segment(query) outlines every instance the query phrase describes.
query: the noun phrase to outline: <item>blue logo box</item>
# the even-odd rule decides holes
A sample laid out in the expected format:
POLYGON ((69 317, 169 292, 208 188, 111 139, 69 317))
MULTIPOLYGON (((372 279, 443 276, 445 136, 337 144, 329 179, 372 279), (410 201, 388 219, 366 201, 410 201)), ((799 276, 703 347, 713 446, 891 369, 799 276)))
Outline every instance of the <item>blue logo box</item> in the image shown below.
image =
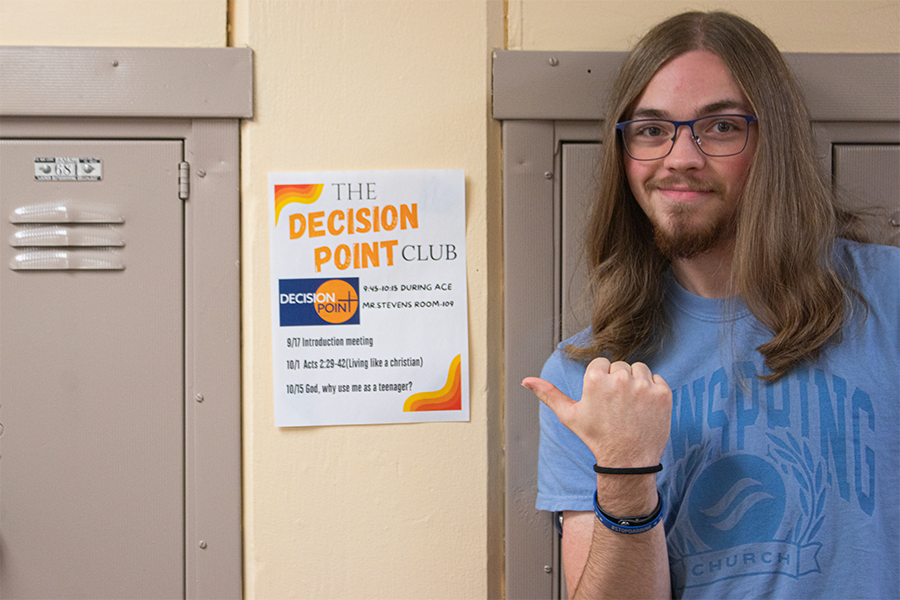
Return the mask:
POLYGON ((359 296, 359 278, 328 279, 318 278, 316 279, 279 279, 279 326, 351 325, 360 323, 359 296))

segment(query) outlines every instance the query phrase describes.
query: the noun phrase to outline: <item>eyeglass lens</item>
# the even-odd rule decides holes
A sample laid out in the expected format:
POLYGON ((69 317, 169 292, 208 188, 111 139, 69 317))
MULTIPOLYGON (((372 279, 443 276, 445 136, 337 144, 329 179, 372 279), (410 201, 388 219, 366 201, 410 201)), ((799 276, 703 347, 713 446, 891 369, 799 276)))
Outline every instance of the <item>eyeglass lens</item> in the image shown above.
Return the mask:
MULTIPOLYGON (((732 115, 715 115, 699 119, 693 122, 692 131, 699 149, 707 155, 715 157, 729 156, 741 153, 746 145, 749 133, 749 123, 745 117, 732 115)), ((623 129, 623 137, 627 152, 636 160, 650 160, 662 158, 668 154, 674 146, 676 134, 676 126, 673 122, 665 120, 637 120, 626 123, 623 129)))

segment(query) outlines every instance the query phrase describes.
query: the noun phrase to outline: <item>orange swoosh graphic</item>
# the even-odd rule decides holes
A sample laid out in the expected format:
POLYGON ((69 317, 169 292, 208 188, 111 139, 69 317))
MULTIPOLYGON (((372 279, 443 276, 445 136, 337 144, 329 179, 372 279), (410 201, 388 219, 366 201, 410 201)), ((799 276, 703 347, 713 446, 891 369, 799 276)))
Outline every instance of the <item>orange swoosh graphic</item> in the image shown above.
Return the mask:
POLYGON ((447 381, 444 387, 437 391, 417 393, 409 397, 404 404, 403 412, 461 410, 462 406, 461 381, 461 355, 457 355, 452 361, 449 369, 447 381))
POLYGON ((313 204, 320 196, 325 184, 293 184, 291 185, 275 185, 275 197, 276 227, 282 209, 288 204, 294 202, 305 204, 313 204))

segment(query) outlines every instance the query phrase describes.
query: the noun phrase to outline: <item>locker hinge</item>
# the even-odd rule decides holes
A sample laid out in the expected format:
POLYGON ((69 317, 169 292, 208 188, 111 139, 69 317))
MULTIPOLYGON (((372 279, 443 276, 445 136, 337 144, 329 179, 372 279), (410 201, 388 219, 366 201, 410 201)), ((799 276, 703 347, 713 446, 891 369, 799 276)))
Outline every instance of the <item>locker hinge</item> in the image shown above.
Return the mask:
POLYGON ((178 179, 179 189, 179 197, 181 200, 185 200, 189 199, 190 184, 190 166, 188 162, 181 162, 179 165, 179 175, 178 179))

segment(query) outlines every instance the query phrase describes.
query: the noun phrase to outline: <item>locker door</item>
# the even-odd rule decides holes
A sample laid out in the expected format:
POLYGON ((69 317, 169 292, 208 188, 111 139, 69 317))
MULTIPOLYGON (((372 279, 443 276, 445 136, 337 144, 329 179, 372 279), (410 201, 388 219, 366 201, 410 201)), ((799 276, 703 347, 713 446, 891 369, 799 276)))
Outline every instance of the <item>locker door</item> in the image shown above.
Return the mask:
POLYGON ((561 280, 562 334, 560 341, 566 339, 590 325, 590 300, 584 293, 587 278, 584 251, 585 229, 591 216, 597 166, 602 146, 598 143, 563 143, 562 148, 562 179, 561 183, 562 225, 561 280))
MULTIPOLYGON (((585 230, 590 218, 595 197, 595 184, 597 177, 597 167, 602 147, 600 143, 587 143, 569 142, 561 144, 561 220, 562 231, 559 237, 562 243, 559 287, 561 302, 561 337, 557 342, 566 339, 590 325, 590 298, 584 293, 587 280, 586 258, 584 254, 585 230)), ((565 572, 561 557, 556 556, 554 589, 559 589, 558 598, 568 598, 568 593, 565 581, 565 572)), ((558 535, 555 529, 551 535, 558 535)))
POLYGON ((178 196, 178 167, 183 158, 182 141, 1 140, 0 149, 0 427, 0 598, 184 598, 184 378, 183 205, 178 196), (37 180, 47 164, 36 165, 36 158, 97 158, 90 171, 101 180, 37 180))
POLYGON ((900 246, 900 144, 833 144, 832 149, 833 176, 835 184, 851 204, 857 208, 874 212, 873 216, 880 225, 877 232, 882 236, 879 242, 900 246))

